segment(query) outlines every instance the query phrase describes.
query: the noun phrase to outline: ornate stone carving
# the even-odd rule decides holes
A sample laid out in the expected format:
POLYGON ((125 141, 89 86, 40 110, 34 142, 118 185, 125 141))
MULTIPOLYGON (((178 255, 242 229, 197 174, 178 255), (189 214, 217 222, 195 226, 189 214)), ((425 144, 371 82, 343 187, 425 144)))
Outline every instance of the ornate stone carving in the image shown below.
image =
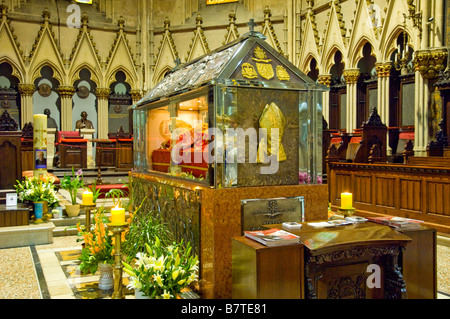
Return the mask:
POLYGON ((75 93, 75 88, 71 86, 59 86, 58 88, 58 92, 61 98, 71 98, 75 93))
POLYGON ((98 99, 108 99, 110 94, 110 89, 108 88, 96 88, 95 93, 98 99))
POLYGON ((378 77, 389 77, 392 66, 392 64, 388 62, 389 63, 376 63, 375 66, 376 72, 378 77))
POLYGON ((33 94, 36 90, 36 86, 34 84, 30 84, 20 83, 18 85, 18 90, 22 97, 23 96, 32 96, 33 94))
POLYGON ((424 79, 432 79, 437 77, 441 71, 445 69, 446 65, 446 61, 448 56, 448 52, 446 50, 439 49, 435 50, 420 50, 415 52, 414 65, 415 69, 419 71, 424 79))
POLYGON ((359 78, 360 74, 360 73, 359 69, 347 69, 343 71, 343 76, 346 82, 346 84, 356 84, 359 78))
POLYGON ((131 96, 133 101, 137 101, 141 99, 142 97, 142 95, 140 91, 138 90, 130 90, 130 92, 129 92, 131 96))
POLYGON ((328 74, 324 75, 319 75, 318 78, 318 83, 323 85, 327 85, 325 86, 330 87, 331 81, 331 74, 328 74))
POLYGON ((0 131, 17 131, 18 129, 18 125, 16 121, 12 118, 7 110, 4 110, 1 116, 0 117, 0 131))

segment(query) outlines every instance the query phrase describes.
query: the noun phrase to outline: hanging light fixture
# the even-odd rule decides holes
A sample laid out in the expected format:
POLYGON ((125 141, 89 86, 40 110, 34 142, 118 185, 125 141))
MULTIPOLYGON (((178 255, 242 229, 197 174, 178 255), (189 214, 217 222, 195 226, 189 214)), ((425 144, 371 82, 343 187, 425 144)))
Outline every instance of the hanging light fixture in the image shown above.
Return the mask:
POLYGON ((401 71, 401 75, 405 75, 409 72, 408 71, 407 67, 409 60, 410 62, 411 54, 409 51, 408 40, 406 32, 406 16, 404 13, 403 34, 403 51, 400 44, 398 44, 397 51, 395 54, 394 66, 397 71, 401 71))

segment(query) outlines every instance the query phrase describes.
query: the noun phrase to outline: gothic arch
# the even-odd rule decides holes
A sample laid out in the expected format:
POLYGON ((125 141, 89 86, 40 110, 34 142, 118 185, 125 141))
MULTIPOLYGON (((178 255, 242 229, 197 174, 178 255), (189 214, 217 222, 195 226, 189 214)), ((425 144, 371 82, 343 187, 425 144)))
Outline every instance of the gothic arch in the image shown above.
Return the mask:
POLYGON ((169 65, 165 65, 158 74, 155 74, 155 84, 159 83, 165 76, 166 73, 172 69, 169 65))
MULTIPOLYGON (((340 52, 343 58, 344 58, 343 50, 338 46, 337 45, 333 45, 328 52, 323 55, 322 58, 322 73, 325 74, 329 74, 332 67, 335 63, 334 59, 335 57, 336 52, 340 52)), ((346 60, 343 60, 344 65, 346 64, 346 60)))
POLYGON ((371 45, 372 49, 372 53, 371 53, 377 60, 378 62, 379 58, 380 57, 376 56, 376 47, 374 43, 368 37, 364 36, 362 36, 355 45, 353 50, 348 52, 348 58, 352 60, 349 61, 349 68, 357 68, 358 63, 363 57, 363 49, 367 42, 371 45))
POLYGON ((11 75, 16 77, 19 81, 19 83, 23 83, 25 80, 23 68, 22 70, 19 65, 7 57, 0 57, 0 64, 5 63, 6 63, 10 65, 12 69, 12 73, 11 75))
POLYGON ((59 81, 59 82, 61 86, 64 82, 64 72, 58 68, 56 64, 49 60, 44 60, 37 65, 32 69, 30 73, 31 75, 31 83, 35 83, 34 82, 37 78, 41 77, 41 69, 45 66, 46 66, 50 67, 53 71, 53 77, 59 81))
POLYGON ((131 87, 132 88, 136 88, 137 86, 137 79, 133 76, 131 72, 130 72, 125 68, 119 66, 115 68, 111 70, 110 70, 106 77, 107 80, 106 87, 110 87, 111 84, 116 81, 116 76, 117 72, 121 71, 125 74, 126 78, 125 82, 127 82, 131 87))
POLYGON ((403 26, 399 25, 398 25, 389 36, 386 40, 382 42, 383 44, 381 48, 380 49, 382 55, 383 61, 389 61, 392 54, 396 49, 396 42, 399 36, 401 36, 404 31, 405 31, 409 40, 409 46, 413 48, 414 48, 414 44, 412 40, 412 36, 408 31, 403 29, 403 26))
POLYGON ((77 80, 80 80, 80 71, 83 69, 87 69, 91 74, 91 80, 96 83, 97 87, 101 87, 101 75, 92 67, 88 64, 83 64, 74 69, 74 72, 70 75, 69 84, 69 85, 73 85, 77 80))
POLYGON ((307 74, 310 70, 310 66, 312 59, 315 59, 317 63, 317 67, 319 70, 319 75, 321 71, 321 66, 319 62, 320 61, 318 57, 311 52, 310 52, 306 54, 306 59, 305 57, 304 62, 300 69, 301 69, 303 73, 307 74))

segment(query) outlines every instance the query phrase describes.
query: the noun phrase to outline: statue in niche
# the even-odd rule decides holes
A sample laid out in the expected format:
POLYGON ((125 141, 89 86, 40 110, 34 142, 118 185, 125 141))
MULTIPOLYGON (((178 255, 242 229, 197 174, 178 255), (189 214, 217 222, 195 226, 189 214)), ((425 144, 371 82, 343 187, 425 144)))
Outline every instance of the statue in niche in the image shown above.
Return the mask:
POLYGON ((51 117, 50 116, 51 112, 50 109, 46 108, 44 111, 44 114, 47 115, 47 128, 54 128, 58 129, 58 127, 56 121, 51 117))
POLYGON ((76 122, 76 129, 85 129, 83 128, 90 129, 94 129, 92 122, 89 120, 87 120, 87 116, 88 116, 87 112, 83 111, 80 116, 81 116, 81 119, 76 122))

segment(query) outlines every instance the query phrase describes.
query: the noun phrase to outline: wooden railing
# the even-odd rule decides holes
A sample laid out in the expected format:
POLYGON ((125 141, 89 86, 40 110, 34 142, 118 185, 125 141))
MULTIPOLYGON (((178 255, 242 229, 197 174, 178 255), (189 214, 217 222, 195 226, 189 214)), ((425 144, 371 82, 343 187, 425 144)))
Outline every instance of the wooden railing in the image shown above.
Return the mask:
POLYGON ((441 232, 450 233, 450 166, 425 165, 350 163, 330 162, 328 166, 328 174, 329 197, 331 204, 335 208, 340 206, 340 193, 345 192, 353 192, 354 205, 359 215, 390 215, 418 219, 424 221, 441 232))

